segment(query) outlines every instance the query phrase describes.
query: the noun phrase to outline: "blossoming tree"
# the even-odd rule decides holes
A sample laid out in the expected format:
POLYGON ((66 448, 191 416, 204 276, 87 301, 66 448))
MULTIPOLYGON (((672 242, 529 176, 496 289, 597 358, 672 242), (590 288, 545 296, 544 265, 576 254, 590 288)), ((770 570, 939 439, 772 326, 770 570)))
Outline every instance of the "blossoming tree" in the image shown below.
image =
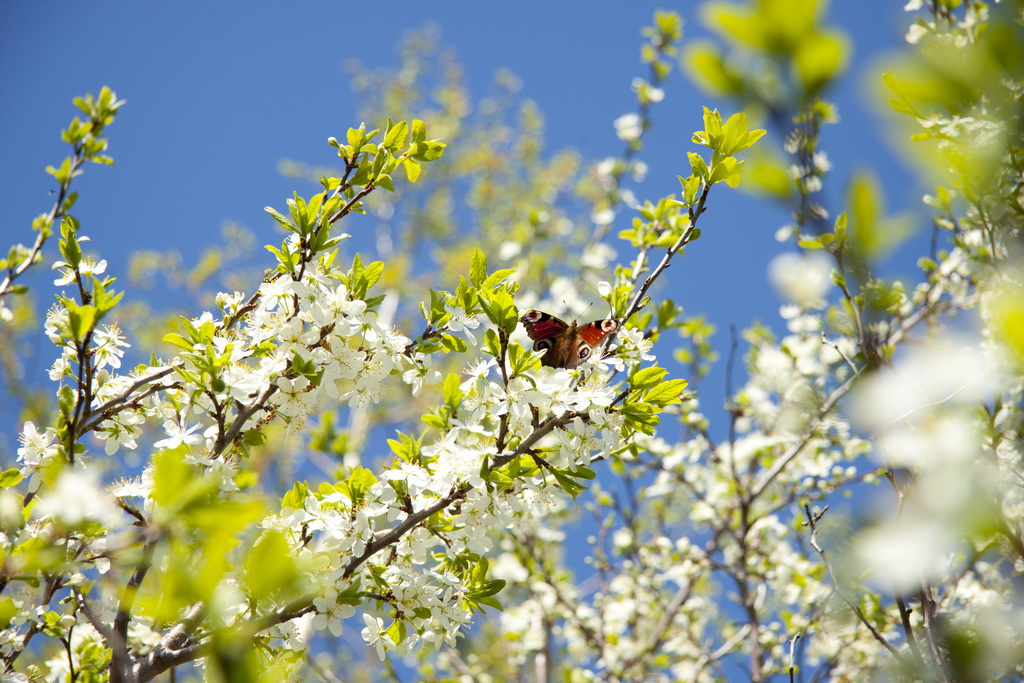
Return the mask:
MULTIPOLYGON (((539 157, 536 113, 524 104, 511 155, 499 148, 510 132, 479 129, 472 155, 446 168, 466 134, 458 80, 447 73, 434 111, 331 138, 339 170, 317 177, 319 190, 268 210, 285 234, 248 290, 219 293, 213 310, 186 312, 132 368, 123 359, 138 352, 126 299, 73 215, 73 180, 88 162, 108 163, 105 134, 123 104, 110 89, 74 101, 82 113, 63 133, 72 155, 50 171, 57 185, 55 204, 34 222, 35 241, 9 249, 0 286, 0 313, 12 331, 23 317, 24 277, 48 257, 59 274, 44 329, 54 349, 52 406, 21 422, 18 461, 0 475, 0 654, 6 679, 147 681, 169 671, 221 680, 286 680, 306 672, 332 682, 353 657, 334 645, 353 635, 389 675, 410 655, 426 680, 456 680, 860 680, 878 673, 945 681, 1021 676, 1023 617, 1015 591, 1024 557, 1021 523, 1024 279, 1021 267, 1021 97, 1024 92, 1019 3, 996 14, 979 0, 912 2, 911 52, 881 78, 937 186, 924 200, 933 222, 914 278, 883 276, 885 259, 910 233, 910 222, 885 215, 881 190, 868 174, 851 179, 841 211, 830 210, 821 198, 831 170, 821 134, 838 119, 824 92, 842 74, 847 48, 842 34, 823 25, 816 0, 768 0, 748 4, 707 3, 707 16, 720 41, 690 45, 682 57, 699 82, 737 103, 732 116, 705 107, 674 196, 640 200, 624 185, 643 172, 643 141, 683 36, 680 16, 658 12, 641 52, 650 73, 634 82, 638 110, 615 121, 624 155, 598 163, 574 191, 575 156, 539 157), (702 217, 742 180, 793 213, 777 235, 794 249, 768 264, 769 275, 791 302, 781 309, 782 337, 757 324, 743 333, 746 375, 718 419, 701 413, 699 381, 715 357, 707 325, 664 295, 669 265, 684 249, 699 258, 702 217), (397 204, 460 271, 422 273, 390 240, 379 240, 382 262, 349 250, 343 229, 359 230, 358 213, 393 213, 397 204), (542 363, 519 322, 531 306, 581 315, 589 292, 600 294, 613 320, 588 341, 574 326, 555 329, 558 343, 587 343, 580 363, 542 363), (466 182, 481 221, 475 238, 455 237, 441 225, 454 187, 466 182), (576 573, 565 546, 576 508, 590 515, 587 576, 576 573), (322 478, 288 477, 297 449, 321 463, 322 478), (765 120, 781 143, 772 151, 748 120, 765 120), (672 378, 657 356, 674 353, 689 375, 672 378), (589 221, 566 214, 564 198, 576 190, 589 221), (372 427, 399 422, 385 446, 372 427), (340 404, 348 424, 339 430, 330 411, 340 404)), ((392 113, 412 106, 415 82, 364 72, 356 78, 392 113)), ((736 339, 727 355, 730 381, 740 352, 736 339)))

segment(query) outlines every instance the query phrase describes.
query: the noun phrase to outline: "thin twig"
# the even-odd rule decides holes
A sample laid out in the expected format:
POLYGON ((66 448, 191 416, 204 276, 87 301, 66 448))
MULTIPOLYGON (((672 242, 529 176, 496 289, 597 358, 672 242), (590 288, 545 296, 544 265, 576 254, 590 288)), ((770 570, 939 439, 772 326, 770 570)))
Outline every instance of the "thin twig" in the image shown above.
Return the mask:
POLYGON ((797 633, 791 638, 789 648, 789 675, 790 683, 795 683, 795 661, 794 652, 796 643, 801 637, 803 633, 797 633))
POLYGON ((77 587, 72 587, 72 594, 74 598, 76 607, 86 618, 111 648, 112 657, 110 681, 118 683, 128 683, 132 661, 128 651, 126 638, 109 627, 98 618, 89 606, 85 598, 77 587))
POLYGON ((711 186, 705 185, 695 206, 690 212, 690 221, 686 228, 677 240, 666 252, 652 273, 646 278, 622 317, 623 321, 627 320, 635 313, 640 310, 642 301, 650 288, 660 275, 669 265, 672 259, 691 239, 700 216, 704 213, 706 202, 711 186))
POLYGON ((86 162, 81 144, 76 144, 73 148, 70 170, 65 181, 60 185, 57 197, 48 215, 41 222, 40 229, 27 257, 16 267, 8 267, 6 276, 0 286, 0 298, 6 295, 12 290, 14 281, 40 260, 43 247, 53 231, 53 227, 58 218, 64 218, 64 206, 71 184, 72 179, 76 176, 79 169, 86 162))
POLYGON ((862 624, 866 627, 874 638, 894 657, 900 662, 903 658, 893 645, 889 643, 869 620, 859 605, 840 588, 831 563, 827 556, 825 551, 816 541, 817 525, 829 508, 827 505, 817 513, 812 513, 809 505, 805 505, 804 509, 807 520, 805 524, 810 527, 810 544, 822 559, 834 590, 854 613, 862 624))

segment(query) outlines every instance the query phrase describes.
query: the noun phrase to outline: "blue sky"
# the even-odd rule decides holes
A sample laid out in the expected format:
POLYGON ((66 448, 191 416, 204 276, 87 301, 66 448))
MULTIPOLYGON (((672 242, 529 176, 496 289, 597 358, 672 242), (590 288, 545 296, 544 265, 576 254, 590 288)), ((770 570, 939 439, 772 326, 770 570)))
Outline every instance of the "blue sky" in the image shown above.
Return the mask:
MULTIPOLYGON (((675 9, 685 16, 684 38, 706 36, 694 2, 393 2, 380 6, 319 2, 40 3, 10 0, 0 5, 0 87, 4 125, 0 127, 0 192, 4 207, 3 243, 31 242, 30 219, 48 208, 54 183, 42 170, 68 154, 58 132, 75 113, 70 99, 109 84, 127 103, 109 133, 114 168, 91 166, 75 186, 82 196, 75 212, 115 276, 124 276, 126 254, 133 250, 173 248, 192 258, 227 219, 244 224, 264 243, 281 239, 263 206, 281 206, 294 189, 308 195, 312 189, 276 172, 282 158, 327 165, 335 159, 324 140, 357 123, 358 103, 343 65, 355 57, 371 68, 396 65, 395 47, 404 34, 434 21, 440 28, 443 43, 454 48, 475 97, 487 94, 495 70, 506 67, 523 80, 522 96, 535 100, 546 117, 549 149, 574 146, 592 160, 622 152, 611 121, 635 108, 629 85, 634 76, 646 75, 639 61, 640 32, 657 8, 675 9)), ((722 188, 702 222, 703 236, 671 270, 670 294, 684 303, 687 314, 706 313, 718 327, 717 348, 726 351, 730 322, 742 329, 756 318, 773 320, 779 301, 767 285, 765 270, 770 255, 792 247, 777 244, 772 235, 787 219, 786 213, 722 188)), ((838 0, 829 11, 829 22, 850 34, 854 48, 850 77, 830 96, 838 105, 842 123, 826 133, 825 146, 836 167, 830 202, 841 200, 841 182, 853 169, 869 167, 879 173, 891 204, 900 209, 918 201, 922 190, 890 156, 882 135, 885 125, 866 98, 865 83, 881 74, 876 60, 899 46, 908 20, 899 2, 838 0)), ((727 114, 735 109, 704 94, 677 69, 666 86, 666 100, 654 110, 654 130, 642 155, 651 170, 637 195, 654 199, 678 191, 677 173, 686 175, 690 133, 700 127, 701 105, 718 106, 727 114)), ((720 405, 721 379, 715 379, 710 403, 720 405)), ((623 213, 615 225, 624 227, 631 217, 623 213)))

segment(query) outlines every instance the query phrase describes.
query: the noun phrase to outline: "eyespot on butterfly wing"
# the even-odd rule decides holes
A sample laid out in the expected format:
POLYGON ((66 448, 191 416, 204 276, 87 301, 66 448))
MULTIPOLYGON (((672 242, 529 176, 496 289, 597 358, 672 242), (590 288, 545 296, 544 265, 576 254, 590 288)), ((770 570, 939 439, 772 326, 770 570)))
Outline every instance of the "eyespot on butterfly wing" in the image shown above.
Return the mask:
POLYGON ((608 335, 618 331, 619 325, 614 319, 604 319, 590 322, 579 328, 579 335, 592 347, 596 347, 608 335))

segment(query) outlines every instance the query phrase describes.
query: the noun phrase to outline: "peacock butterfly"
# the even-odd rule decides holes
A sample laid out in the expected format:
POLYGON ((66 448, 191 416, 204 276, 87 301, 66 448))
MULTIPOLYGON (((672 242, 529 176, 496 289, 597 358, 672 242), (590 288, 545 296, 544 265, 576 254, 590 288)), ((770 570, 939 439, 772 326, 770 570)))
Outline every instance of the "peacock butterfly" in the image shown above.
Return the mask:
POLYGON ((528 336, 535 342, 532 350, 545 352, 542 358, 542 365, 557 368, 575 368, 590 357, 593 351, 607 335, 617 332, 620 326, 616 320, 608 319, 593 321, 580 326, 575 322, 568 324, 559 318, 538 310, 528 310, 520 319, 526 328, 528 336))

